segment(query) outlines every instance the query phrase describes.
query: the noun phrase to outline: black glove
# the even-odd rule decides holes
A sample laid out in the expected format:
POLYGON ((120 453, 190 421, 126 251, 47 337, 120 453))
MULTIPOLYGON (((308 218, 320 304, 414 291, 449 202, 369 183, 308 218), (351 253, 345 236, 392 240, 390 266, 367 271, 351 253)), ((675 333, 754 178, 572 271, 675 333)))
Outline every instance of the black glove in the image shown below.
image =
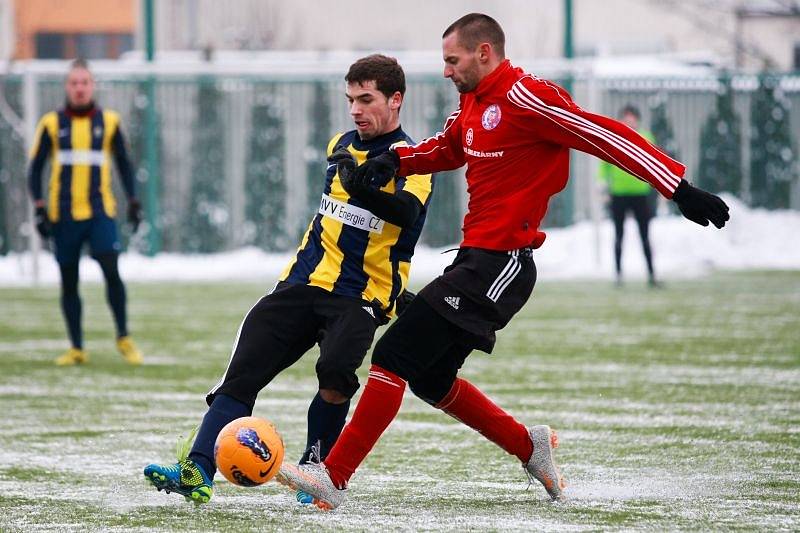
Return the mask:
POLYGON ((352 197, 364 188, 353 180, 356 167, 356 162, 353 156, 346 147, 339 145, 328 158, 328 163, 336 165, 338 174, 343 187, 352 197))
POLYGON ((47 239, 51 234, 52 226, 47 214, 45 207, 35 207, 35 223, 36 229, 39 234, 43 239, 47 239))
POLYGON ((417 295, 409 290, 405 289, 399 295, 396 300, 396 311, 398 315, 402 314, 409 306, 416 296, 417 295))
POLYGON ((132 233, 136 233, 140 224, 142 220, 141 209, 141 204, 137 199, 133 198, 128 201, 128 210, 127 215, 128 221, 131 225, 132 233))
POLYGON ((682 179, 673 194, 672 200, 675 201, 684 217, 703 226, 708 226, 709 220, 718 229, 723 227, 729 218, 729 208, 722 199, 715 195, 693 186, 687 181, 682 179))
POLYGON ((394 178, 399 167, 399 158, 393 150, 390 150, 368 160, 356 168, 354 180, 360 182, 380 188, 384 186, 394 178))

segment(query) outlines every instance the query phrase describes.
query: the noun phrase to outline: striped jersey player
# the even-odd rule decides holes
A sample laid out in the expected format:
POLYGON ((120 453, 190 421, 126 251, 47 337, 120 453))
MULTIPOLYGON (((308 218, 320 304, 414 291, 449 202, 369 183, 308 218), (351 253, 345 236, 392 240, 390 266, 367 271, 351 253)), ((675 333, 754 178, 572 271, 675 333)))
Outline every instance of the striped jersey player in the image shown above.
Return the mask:
POLYGON ((129 198, 135 198, 135 185, 133 168, 128 158, 118 112, 93 105, 85 110, 68 105, 62 109, 45 114, 39 122, 32 150, 31 190, 35 201, 43 198, 40 176, 46 161, 51 160, 48 188, 48 215, 51 222, 88 220, 97 217, 115 218, 117 211, 117 202, 112 190, 111 162, 116 162, 124 190, 129 198))
POLYGON ((85 60, 76 60, 71 65, 65 81, 66 102, 64 108, 45 114, 40 120, 36 131, 29 170, 29 187, 34 202, 37 232, 45 239, 52 237, 61 276, 61 305, 71 345, 69 349, 54 361, 59 365, 87 364, 89 357, 83 345, 82 326, 82 306, 78 289, 81 249, 88 243, 92 256, 100 265, 106 282, 108 302, 116 325, 117 347, 127 363, 139 365, 144 358, 129 334, 126 314, 127 294, 118 269, 118 256, 121 250, 116 223, 117 203, 112 190, 112 158, 115 163, 128 201, 128 219, 135 232, 141 219, 139 202, 135 194, 134 169, 129 159, 119 117, 115 111, 101 108, 93 99, 94 79, 85 60), (43 191, 42 176, 48 162, 50 166, 47 196, 43 191))
MULTIPOLYGON (((318 208, 292 261, 287 265, 275 288, 248 311, 238 332, 226 371, 206 397, 209 407, 189 453, 176 464, 151 464, 144 468, 145 477, 160 490, 174 491, 202 504, 211 498, 215 471, 214 442, 221 428, 236 418, 251 415, 258 393, 285 369, 293 364, 317 343, 321 351, 315 366, 319 389, 308 410, 308 439, 300 463, 323 460, 342 430, 351 400, 359 385, 356 373, 371 345, 377 326, 386 323, 409 294, 404 292, 414 248, 422 230, 433 187, 432 175, 426 173, 389 180, 381 187, 359 186, 348 179, 356 165, 385 153, 394 144, 414 144, 400 126, 399 113, 405 91, 405 76, 396 59, 374 54, 354 62, 346 76, 346 94, 356 129, 333 137, 327 146, 328 164, 321 176, 322 192, 318 208)), ((298 501, 305 503, 306 494, 298 493, 298 501)))

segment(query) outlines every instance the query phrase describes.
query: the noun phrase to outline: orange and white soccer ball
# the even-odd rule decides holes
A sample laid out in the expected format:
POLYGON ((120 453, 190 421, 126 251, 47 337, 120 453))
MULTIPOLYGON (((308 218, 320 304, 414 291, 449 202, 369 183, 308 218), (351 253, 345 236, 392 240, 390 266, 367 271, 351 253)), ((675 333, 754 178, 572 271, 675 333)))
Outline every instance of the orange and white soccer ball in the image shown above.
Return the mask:
POLYGON ((229 481, 237 485, 249 487, 259 485, 273 478, 277 473, 282 463, 284 455, 284 445, 281 436, 269 421, 251 416, 239 418, 227 424, 220 432, 216 440, 214 451, 217 468, 229 481))

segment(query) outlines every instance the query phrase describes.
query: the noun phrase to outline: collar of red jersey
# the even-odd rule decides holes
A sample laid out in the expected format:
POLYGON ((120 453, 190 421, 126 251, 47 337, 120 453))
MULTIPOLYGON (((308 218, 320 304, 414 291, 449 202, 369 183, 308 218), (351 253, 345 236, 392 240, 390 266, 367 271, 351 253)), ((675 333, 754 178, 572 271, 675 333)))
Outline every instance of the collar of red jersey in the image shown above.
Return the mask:
POLYGON ((495 89, 496 91, 495 82, 501 78, 504 74, 512 69, 512 67, 509 59, 504 59, 495 69, 480 81, 474 91, 476 98, 480 98, 489 94, 495 89))

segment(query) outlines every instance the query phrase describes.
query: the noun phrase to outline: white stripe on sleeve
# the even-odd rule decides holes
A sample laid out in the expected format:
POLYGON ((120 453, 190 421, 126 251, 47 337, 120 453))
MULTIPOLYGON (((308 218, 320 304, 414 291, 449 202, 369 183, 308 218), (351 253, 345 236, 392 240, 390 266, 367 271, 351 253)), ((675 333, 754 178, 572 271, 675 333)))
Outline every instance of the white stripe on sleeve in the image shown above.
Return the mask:
MULTIPOLYGON (((518 81, 507 94, 509 100, 517 106, 536 112, 551 120, 563 128, 573 132, 603 152, 608 152, 576 131, 575 129, 605 141, 641 165, 668 190, 674 191, 681 178, 672 173, 663 163, 634 143, 623 137, 563 108, 548 105, 534 95, 518 81)), ((634 174, 628 166, 611 156, 620 167, 634 174)))

